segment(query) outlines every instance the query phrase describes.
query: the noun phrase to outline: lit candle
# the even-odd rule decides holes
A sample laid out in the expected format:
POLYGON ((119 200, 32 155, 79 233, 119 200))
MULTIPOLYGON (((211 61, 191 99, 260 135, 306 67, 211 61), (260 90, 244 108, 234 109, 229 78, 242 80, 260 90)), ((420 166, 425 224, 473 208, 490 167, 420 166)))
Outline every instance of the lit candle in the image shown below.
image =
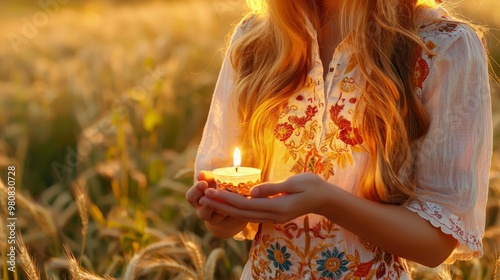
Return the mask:
POLYGON ((233 164, 235 168, 236 172, 238 172, 238 169, 241 165, 241 153, 238 147, 236 147, 234 151, 233 158, 233 164))
POLYGON ((233 167, 228 167, 220 168, 213 170, 214 179, 218 188, 223 189, 243 195, 248 196, 250 195, 250 189, 255 185, 260 183, 261 177, 261 170, 256 168, 246 167, 241 167, 241 155, 240 150, 236 148, 233 155, 233 167))

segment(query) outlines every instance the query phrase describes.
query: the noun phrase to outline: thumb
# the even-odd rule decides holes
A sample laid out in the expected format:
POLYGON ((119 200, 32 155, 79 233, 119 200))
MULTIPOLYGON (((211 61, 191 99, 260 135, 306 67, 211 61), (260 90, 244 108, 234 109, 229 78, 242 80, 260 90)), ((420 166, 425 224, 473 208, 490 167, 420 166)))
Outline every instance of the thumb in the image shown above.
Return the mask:
POLYGON ((197 175, 197 177, 196 177, 198 181, 203 181, 210 182, 214 180, 214 179, 213 175, 211 171, 201 170, 197 175))

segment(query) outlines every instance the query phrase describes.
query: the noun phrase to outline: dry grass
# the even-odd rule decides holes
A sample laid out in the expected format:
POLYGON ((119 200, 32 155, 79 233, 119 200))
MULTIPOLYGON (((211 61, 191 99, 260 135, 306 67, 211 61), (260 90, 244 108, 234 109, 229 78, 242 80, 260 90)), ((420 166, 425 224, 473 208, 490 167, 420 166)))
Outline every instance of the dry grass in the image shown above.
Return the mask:
POLYGON ((19 250, 19 254, 21 262, 22 267, 25 273, 26 273, 26 277, 30 280, 41 280, 40 276, 39 271, 35 263, 31 258, 28 249, 25 245, 22 239, 23 238, 18 238, 16 243, 19 250))
POLYGON ((198 237, 191 233, 179 235, 179 239, 170 239, 151 244, 133 256, 128 266, 124 275, 124 280, 132 280, 149 275, 149 277, 156 272, 164 271, 172 277, 177 277, 181 279, 209 280, 214 278, 216 263, 224 256, 224 250, 221 248, 217 248, 212 251, 207 259, 203 251, 203 247, 198 237), (188 256, 186 261, 184 255, 188 256))
MULTIPOLYGON (((155 251, 162 250, 169 248, 175 247, 176 244, 178 244, 177 240, 170 239, 151 244, 134 255, 130 261, 125 272, 124 277, 125 280, 130 280, 138 278, 138 270, 145 270, 143 269, 138 269, 138 264, 145 259, 147 255, 154 253, 155 251)), ((147 271, 142 273, 145 274, 150 273, 147 271)))
POLYGON ((78 260, 76 259, 68 246, 64 246, 65 250, 65 254, 68 260, 68 269, 72 280, 108 280, 115 279, 109 276, 101 277, 85 269, 80 266, 78 260))
MULTIPOLYGON (((191 183, 194 153, 221 61, 225 35, 229 32, 231 19, 219 17, 221 11, 211 3, 191 1, 168 3, 150 2, 139 5, 121 5, 112 8, 103 2, 86 2, 64 7, 22 47, 22 53, 15 53, 9 43, 0 45, 0 57, 6 66, 0 69, 0 110, 4 111, 5 118, 0 119, 0 167, 14 163, 28 180, 19 185, 18 203, 24 208, 20 228, 27 229, 24 238, 51 279, 65 279, 66 274, 75 279, 101 279, 99 275, 132 279, 143 277, 163 279, 161 275, 193 276, 197 279, 204 279, 207 271, 221 280, 227 278, 233 267, 241 267, 242 260, 230 249, 226 249, 226 266, 216 262, 223 254, 216 241, 207 235, 193 210, 184 202, 184 192, 191 183), (170 236, 178 236, 178 231, 192 231, 208 237, 199 242, 194 236, 186 237, 173 247, 170 236), (33 224, 42 227, 43 231, 32 230, 33 224), (204 252, 212 252, 206 264, 204 252), (59 175, 54 168, 54 163, 58 163, 59 175)), ((23 29, 21 17, 31 18, 39 10, 35 8, 0 20, 0 33, 19 32, 23 29)), ((222 13, 235 19, 240 11, 223 9, 222 13)))
POLYGON ((89 220, 89 216, 90 200, 88 196, 88 191, 86 186, 82 184, 76 184, 76 182, 73 186, 73 191, 78 211, 81 220, 82 226, 81 235, 82 233, 82 242, 80 260, 81 261, 83 257, 85 251, 85 247, 87 236, 87 232, 89 220))

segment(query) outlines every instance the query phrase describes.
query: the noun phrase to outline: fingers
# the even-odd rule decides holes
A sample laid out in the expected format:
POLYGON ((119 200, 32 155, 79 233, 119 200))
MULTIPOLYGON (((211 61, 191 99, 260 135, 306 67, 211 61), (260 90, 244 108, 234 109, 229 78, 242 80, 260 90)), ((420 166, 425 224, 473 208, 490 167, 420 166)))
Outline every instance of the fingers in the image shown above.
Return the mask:
POLYGON ((230 204, 237 207, 241 207, 244 208, 245 206, 249 206, 247 202, 248 198, 238 194, 225 190, 210 189, 206 189, 205 192, 205 196, 208 198, 230 204))
POLYGON ((210 182, 214 180, 214 179, 213 175, 211 171, 210 171, 203 170, 198 173, 197 178, 198 181, 205 181, 210 182))
MULTIPOLYGON (((284 201, 278 197, 268 198, 252 198, 243 196, 238 194, 223 190, 209 189, 205 189, 205 196, 204 200, 207 201, 206 198, 210 199, 212 201, 217 201, 223 204, 231 205, 231 207, 253 211, 265 211, 274 212, 279 211, 280 208, 284 206, 284 201)), ((231 212, 227 212, 226 208, 220 208, 212 205, 210 206, 216 208, 228 213, 234 214, 231 212)))
POLYGON ((213 212, 224 213, 231 213, 231 217, 233 217, 244 221, 260 223, 261 222, 271 222, 275 221, 272 213, 265 212, 261 211, 255 211, 244 209, 240 209, 231 205, 217 200, 205 197, 202 198, 203 204, 205 204, 207 208, 214 209, 213 212))
POLYGON ((279 195, 283 193, 294 193, 299 192, 290 184, 285 183, 287 182, 282 182, 280 183, 265 183, 257 185, 251 189, 251 196, 254 198, 261 198, 275 196, 279 195))
POLYGON ((205 181, 201 181, 197 183, 186 192, 186 199, 192 206, 196 208, 200 208, 202 206, 199 202, 200 198, 204 196, 205 191, 208 187, 208 183, 205 181))
POLYGON ((192 206, 196 208, 200 208, 201 206, 199 203, 199 199, 204 196, 204 191, 208 188, 215 188, 215 184, 213 180, 213 175, 211 171, 200 171, 197 176, 197 178, 198 182, 186 192, 186 199, 192 206))
POLYGON ((200 218, 205 221, 213 225, 219 225, 228 216, 222 213, 221 213, 217 210, 208 206, 202 206, 201 208, 197 209, 197 213, 200 218))
POLYGON ((301 193, 307 188, 311 186, 316 186, 324 182, 320 177, 314 174, 310 173, 303 173, 289 177, 285 181, 274 183, 265 183, 255 186, 251 191, 251 196, 255 198, 270 197, 277 196, 283 194, 288 194, 301 193))
POLYGON ((197 209, 197 213, 200 218, 205 221, 209 222, 212 216, 213 210, 213 208, 205 206, 201 206, 203 207, 197 209))
POLYGON ((214 179, 213 173, 211 171, 207 171, 203 170, 198 173, 197 178, 198 181, 205 181, 208 183, 208 187, 211 188, 215 188, 216 186, 214 179))

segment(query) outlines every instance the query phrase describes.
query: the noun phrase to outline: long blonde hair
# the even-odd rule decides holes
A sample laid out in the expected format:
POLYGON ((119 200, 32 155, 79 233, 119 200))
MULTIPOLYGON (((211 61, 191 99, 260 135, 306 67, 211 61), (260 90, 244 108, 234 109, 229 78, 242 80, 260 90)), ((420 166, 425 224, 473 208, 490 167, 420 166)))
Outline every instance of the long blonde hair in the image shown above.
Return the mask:
MULTIPOLYGON (((366 83, 360 98, 363 109, 359 130, 370 155, 370 160, 359 189, 362 196, 375 201, 398 204, 414 196, 415 184, 411 172, 401 172, 411 156, 410 144, 425 134, 429 126, 429 119, 425 110, 415 95, 413 82, 415 53, 421 48, 425 48, 418 36, 414 21, 419 6, 425 5, 433 7, 437 5, 434 1, 400 0, 351 0, 343 2, 340 13, 344 34, 349 33, 348 43, 357 48, 353 58, 360 62, 359 68, 366 83)), ((303 87, 313 62, 311 58, 312 38, 308 29, 307 19, 317 31, 321 28, 321 14, 322 0, 248 0, 248 5, 252 10, 249 22, 243 36, 234 42, 230 55, 236 73, 234 95, 238 100, 239 116, 243 130, 242 141, 247 151, 252 151, 247 163, 268 171, 273 144, 272 125, 276 123, 279 108, 284 105, 291 96, 303 87)))

